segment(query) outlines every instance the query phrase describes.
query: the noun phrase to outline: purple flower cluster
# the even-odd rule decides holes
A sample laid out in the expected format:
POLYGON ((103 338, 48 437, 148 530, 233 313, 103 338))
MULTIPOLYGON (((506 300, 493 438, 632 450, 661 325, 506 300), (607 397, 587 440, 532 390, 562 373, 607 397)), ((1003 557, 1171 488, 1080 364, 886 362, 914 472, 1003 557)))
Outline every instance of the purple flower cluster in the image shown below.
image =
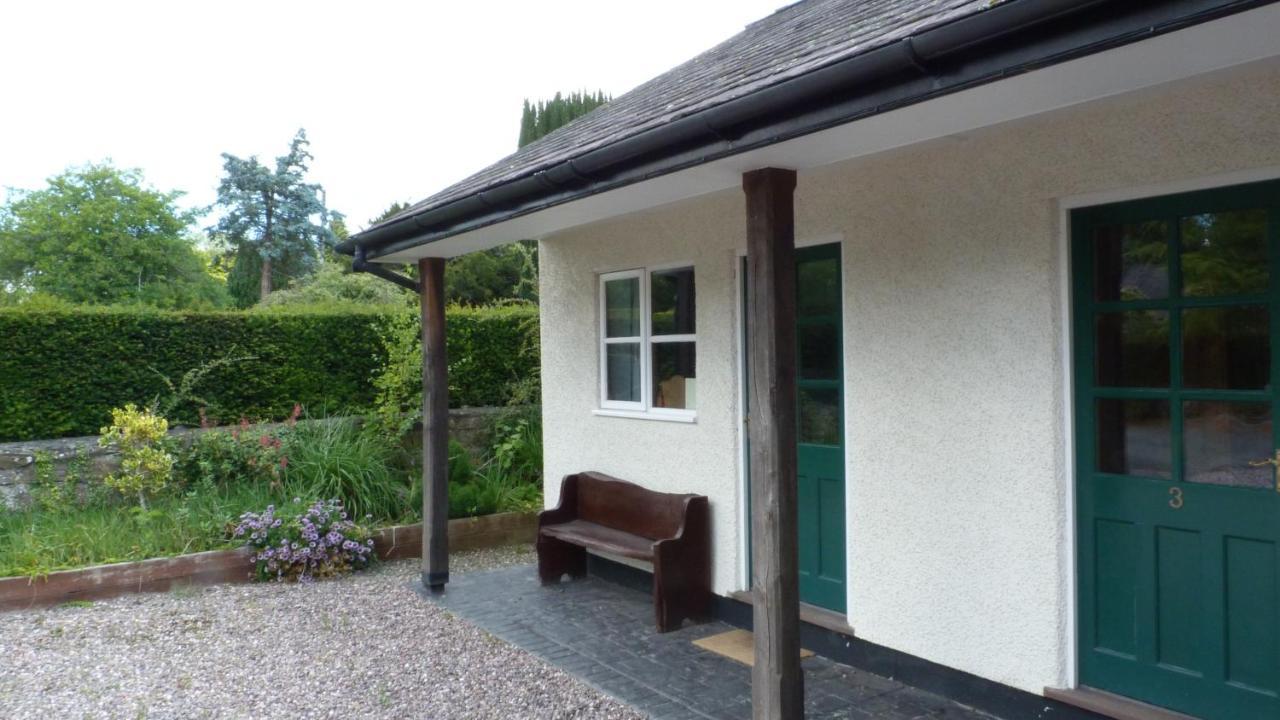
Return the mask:
POLYGON ((247 545, 255 550, 251 558, 255 561, 257 578, 264 580, 311 582, 316 579, 335 576, 366 565, 373 559, 373 542, 368 531, 349 520, 341 503, 337 499, 315 502, 298 512, 278 516, 275 505, 269 505, 263 513, 245 512, 233 531, 233 536, 245 539, 247 545))

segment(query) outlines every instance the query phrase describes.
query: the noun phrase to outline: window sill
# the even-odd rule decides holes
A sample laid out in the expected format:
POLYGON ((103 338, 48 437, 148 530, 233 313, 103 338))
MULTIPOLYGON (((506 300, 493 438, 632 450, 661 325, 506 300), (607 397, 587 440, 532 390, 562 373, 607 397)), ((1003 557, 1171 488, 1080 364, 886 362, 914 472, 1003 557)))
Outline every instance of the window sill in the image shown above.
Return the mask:
POLYGON ((595 409, 591 412, 596 416, 625 418, 691 424, 696 422, 696 412, 682 413, 661 413, 627 410, 603 409, 595 409))

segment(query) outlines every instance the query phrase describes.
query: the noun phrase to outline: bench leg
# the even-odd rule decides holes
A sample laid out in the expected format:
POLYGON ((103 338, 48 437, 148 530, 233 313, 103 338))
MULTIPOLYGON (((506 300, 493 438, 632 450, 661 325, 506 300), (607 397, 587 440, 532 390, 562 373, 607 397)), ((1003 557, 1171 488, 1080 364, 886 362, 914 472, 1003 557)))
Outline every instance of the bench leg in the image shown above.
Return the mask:
POLYGON ((539 536, 537 542, 538 567, 539 579, 543 585, 557 583, 565 573, 575 578, 586 576, 586 549, 554 538, 539 536))

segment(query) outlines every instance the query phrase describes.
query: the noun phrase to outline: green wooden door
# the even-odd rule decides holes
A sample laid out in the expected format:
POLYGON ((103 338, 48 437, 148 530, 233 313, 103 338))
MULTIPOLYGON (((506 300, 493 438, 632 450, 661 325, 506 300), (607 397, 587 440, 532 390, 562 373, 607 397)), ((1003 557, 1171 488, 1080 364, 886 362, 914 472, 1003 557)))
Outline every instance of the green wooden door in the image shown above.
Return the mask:
POLYGON ((1280 495, 1273 466, 1252 464, 1275 457, 1280 443, 1275 422, 1280 362, 1280 183, 1264 183, 1091 208, 1072 212, 1079 616, 1078 633, 1080 683, 1205 718, 1280 719, 1280 495))
MULTIPOLYGON (((838 243, 797 249, 797 259, 798 506, 800 595, 803 602, 844 613, 846 609, 846 549, 841 286, 840 247, 838 243)), ((743 271, 744 306, 746 275, 743 271)))

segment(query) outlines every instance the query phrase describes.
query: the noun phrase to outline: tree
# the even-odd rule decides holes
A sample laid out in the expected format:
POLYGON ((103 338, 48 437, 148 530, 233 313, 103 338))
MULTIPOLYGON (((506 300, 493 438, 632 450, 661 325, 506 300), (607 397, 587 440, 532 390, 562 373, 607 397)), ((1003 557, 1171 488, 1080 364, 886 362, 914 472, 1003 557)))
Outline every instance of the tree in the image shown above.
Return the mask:
POLYGON ((256 271, 258 278, 258 300, 264 299, 282 279, 307 273, 314 267, 321 246, 332 241, 333 235, 327 219, 338 214, 327 211, 321 197, 323 190, 319 185, 305 182, 310 155, 305 130, 300 129, 291 142, 288 153, 277 158, 274 170, 264 165, 254 156, 244 159, 224 152, 224 175, 218 187, 217 205, 227 209, 226 214, 210 229, 231 246, 236 261, 229 275, 229 285, 243 289, 246 270, 256 271))
POLYGON ((563 97, 559 92, 550 100, 540 101, 535 104, 526 99, 523 107, 518 147, 522 147, 540 138, 603 105, 612 99, 602 91, 598 91, 594 93, 575 92, 563 97))
POLYGON ((209 274, 189 229, 200 213, 179 208, 176 201, 184 194, 178 191, 162 192, 146 186, 140 170, 120 170, 105 162, 70 169, 48 180, 46 189, 16 192, 0 210, 0 291, 10 296, 33 293, 82 304, 138 303, 168 308, 225 305, 225 288, 209 274))

